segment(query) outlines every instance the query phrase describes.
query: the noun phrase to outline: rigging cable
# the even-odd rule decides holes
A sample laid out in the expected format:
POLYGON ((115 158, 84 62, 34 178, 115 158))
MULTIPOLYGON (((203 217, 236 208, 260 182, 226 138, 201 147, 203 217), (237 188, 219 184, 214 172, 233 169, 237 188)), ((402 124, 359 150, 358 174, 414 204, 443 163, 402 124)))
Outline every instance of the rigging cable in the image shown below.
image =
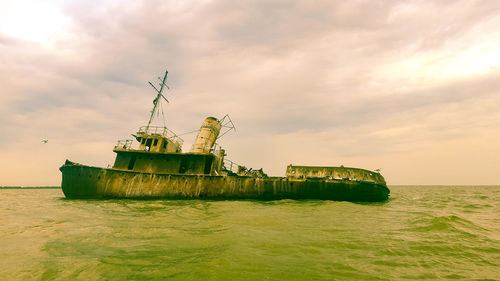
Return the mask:
POLYGON ((200 130, 198 129, 196 130, 184 133, 177 135, 178 136, 185 135, 197 132, 200 130))

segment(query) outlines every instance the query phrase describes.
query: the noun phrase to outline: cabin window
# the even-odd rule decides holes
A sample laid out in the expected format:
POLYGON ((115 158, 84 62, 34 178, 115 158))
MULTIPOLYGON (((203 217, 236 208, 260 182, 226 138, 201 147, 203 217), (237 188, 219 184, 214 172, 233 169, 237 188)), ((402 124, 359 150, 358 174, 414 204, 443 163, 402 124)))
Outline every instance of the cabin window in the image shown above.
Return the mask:
POLYGON ((149 151, 152 143, 152 139, 148 138, 147 140, 146 138, 145 149, 147 151, 149 151))
POLYGON ((204 174, 210 174, 211 170, 211 167, 213 158, 211 157, 207 157, 205 160, 204 174))
POLYGON ((141 143, 141 144, 145 144, 146 139, 144 138, 142 138, 141 143))
POLYGON ((158 139, 154 139, 153 146, 156 146, 158 143, 158 139))
POLYGON ((163 142, 163 149, 166 149, 167 147, 167 142, 165 139, 163 142))
POLYGON ((136 159, 136 155, 133 155, 130 160, 128 167, 129 170, 132 170, 134 167, 136 159))

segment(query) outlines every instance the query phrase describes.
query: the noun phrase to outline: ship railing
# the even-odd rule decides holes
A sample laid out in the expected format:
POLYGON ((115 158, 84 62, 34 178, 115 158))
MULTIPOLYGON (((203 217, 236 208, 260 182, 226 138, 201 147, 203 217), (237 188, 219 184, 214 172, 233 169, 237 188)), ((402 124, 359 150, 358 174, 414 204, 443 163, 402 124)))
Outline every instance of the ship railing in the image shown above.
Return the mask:
POLYGON ((140 127, 138 133, 151 134, 158 134, 171 140, 178 143, 182 146, 184 141, 184 140, 172 131, 167 128, 168 127, 152 126, 142 126, 144 127, 140 127))
POLYGON ((117 144, 116 144, 115 148, 118 147, 125 149, 131 149, 132 147, 133 140, 118 140, 117 144))
POLYGON ((210 154, 211 153, 217 156, 220 154, 221 146, 216 143, 215 142, 213 146, 210 150, 210 154))
POLYGON ((228 159, 224 159, 223 161, 223 165, 225 169, 234 173, 236 173, 238 172, 238 168, 240 165, 228 159))

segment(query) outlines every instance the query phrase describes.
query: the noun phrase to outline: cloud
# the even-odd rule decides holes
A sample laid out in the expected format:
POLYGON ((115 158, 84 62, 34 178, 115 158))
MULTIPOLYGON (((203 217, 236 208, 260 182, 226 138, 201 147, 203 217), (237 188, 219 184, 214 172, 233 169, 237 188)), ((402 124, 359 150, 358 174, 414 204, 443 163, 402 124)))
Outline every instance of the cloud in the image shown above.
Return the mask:
MULTIPOLYGON (((262 167, 272 174, 282 174, 286 163, 333 165, 343 163, 368 168, 382 168, 400 183, 420 183, 401 161, 423 162, 440 148, 446 148, 445 158, 454 152, 469 151, 468 157, 473 161, 472 151, 500 156, 497 150, 490 151, 487 144, 498 138, 500 57, 496 53, 500 36, 498 31, 500 3, 479 1, 357 1, 139 1, 133 2, 111 1, 98 5, 83 1, 60 2, 50 11, 58 11, 68 20, 59 32, 45 42, 32 42, 0 31, 0 81, 2 88, 0 98, 0 131, 6 132, 0 141, 0 153, 7 157, 0 168, 19 157, 28 159, 29 155, 13 149, 21 144, 29 146, 37 144, 41 138, 49 138, 49 143, 56 143, 61 153, 47 153, 34 160, 34 167, 51 162, 53 173, 40 178, 40 184, 56 184, 60 179, 56 164, 71 156, 100 165, 112 162, 112 154, 100 152, 111 150, 114 140, 127 137, 147 121, 154 93, 146 81, 154 82, 168 67, 170 91, 166 93, 171 103, 165 106, 168 126, 179 134, 198 129, 204 117, 231 115, 238 131, 221 139, 232 160, 250 166, 262 167), (464 147, 474 143, 484 144, 478 148, 464 147)), ((453 182, 449 174, 440 178, 437 166, 430 165, 429 171, 437 182, 453 182)), ((476 182, 492 183, 500 179, 493 177, 476 182)), ((475 164, 464 161, 460 172, 475 164)), ((188 150, 194 136, 185 135, 188 150)))

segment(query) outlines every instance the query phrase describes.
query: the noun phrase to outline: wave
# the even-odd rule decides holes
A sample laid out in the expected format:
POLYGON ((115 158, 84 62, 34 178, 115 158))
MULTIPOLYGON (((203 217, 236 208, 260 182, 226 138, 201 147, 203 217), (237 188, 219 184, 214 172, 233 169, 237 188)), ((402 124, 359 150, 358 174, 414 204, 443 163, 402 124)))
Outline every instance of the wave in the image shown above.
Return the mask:
POLYGON ((451 233, 460 234, 473 236, 475 237, 479 235, 483 232, 487 230, 471 221, 462 217, 454 215, 447 215, 449 216, 425 217, 423 218, 421 217, 410 223, 414 226, 409 228, 409 231, 424 232, 432 231, 430 232, 451 233))

